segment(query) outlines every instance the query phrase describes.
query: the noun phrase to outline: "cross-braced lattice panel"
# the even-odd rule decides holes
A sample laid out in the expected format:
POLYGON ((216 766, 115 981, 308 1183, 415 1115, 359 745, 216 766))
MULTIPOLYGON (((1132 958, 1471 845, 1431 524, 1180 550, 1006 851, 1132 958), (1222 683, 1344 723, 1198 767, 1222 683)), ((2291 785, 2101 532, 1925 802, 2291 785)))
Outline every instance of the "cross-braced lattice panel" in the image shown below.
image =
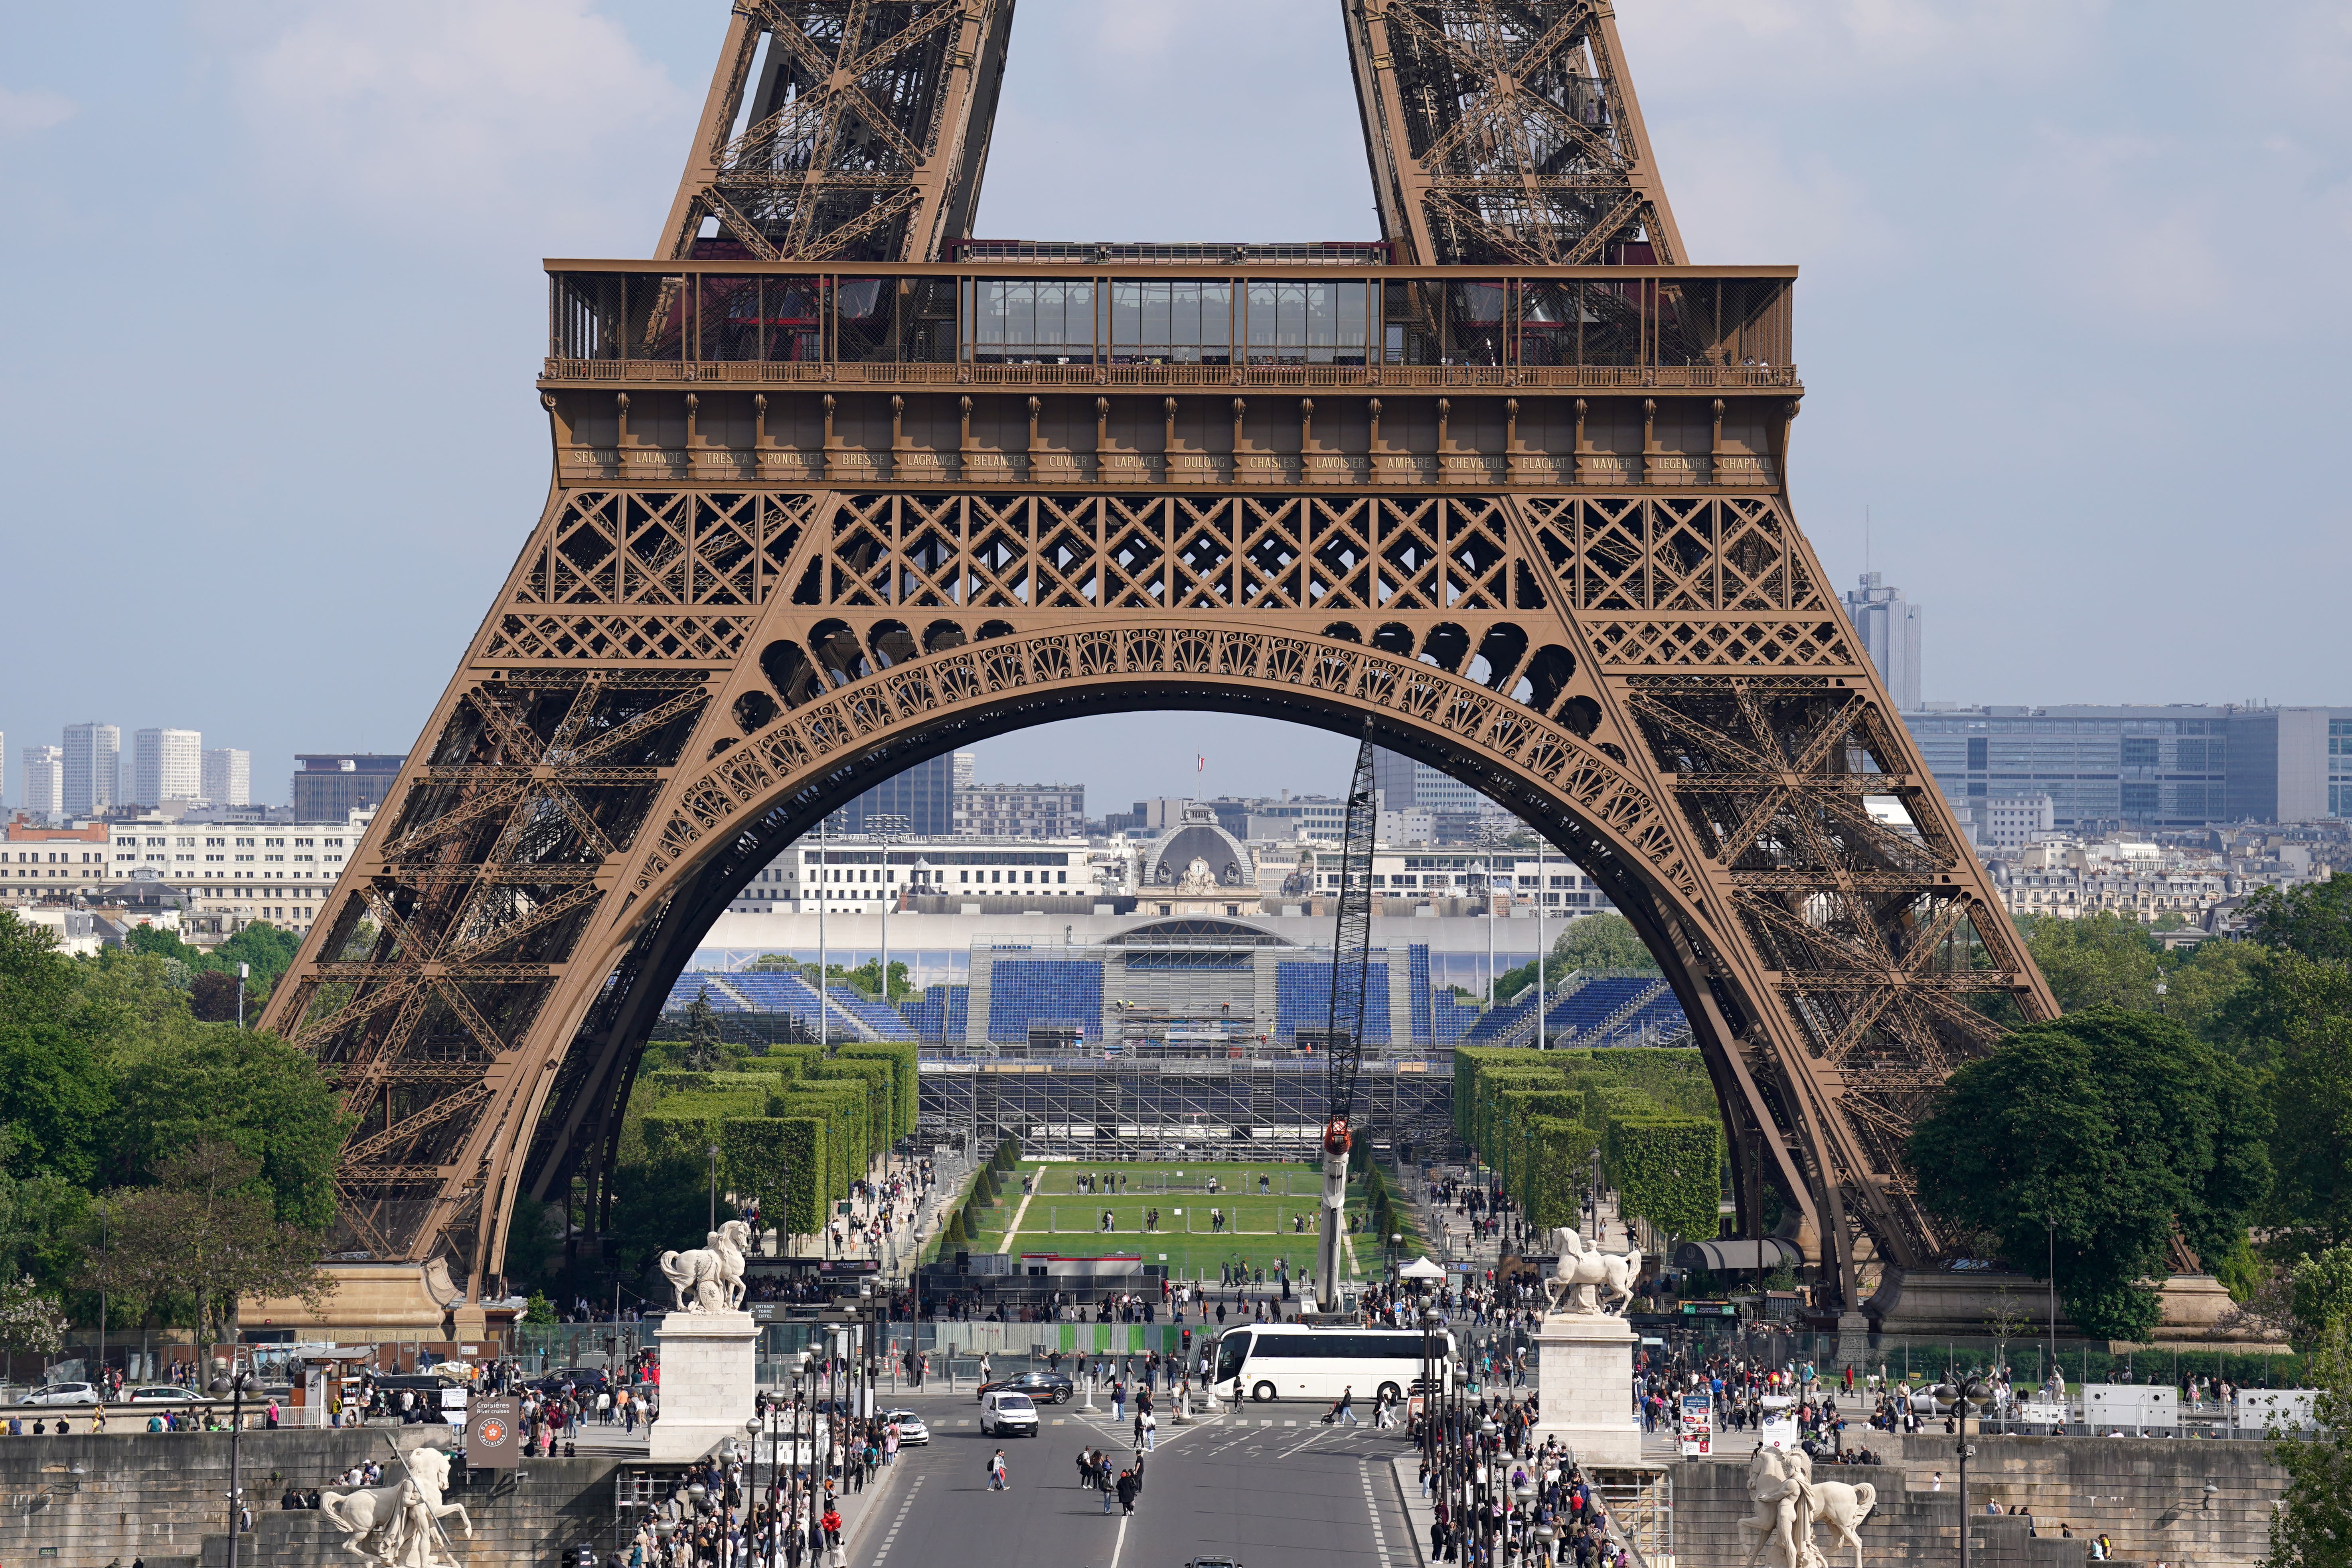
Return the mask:
POLYGON ((977 63, 963 47, 964 28, 976 22, 982 34, 1003 24, 989 0, 971 5, 880 3, 876 0, 759 0, 748 12, 768 37, 767 64, 750 127, 715 153, 716 173, 698 196, 698 211, 716 217, 726 237, 757 256, 894 260, 908 258, 931 239, 915 222, 924 208, 926 167, 943 153, 942 132, 958 120, 953 102, 971 92, 977 63))
POLYGON ((1601 44, 1595 7, 1586 0, 1510 5, 1493 0, 1405 0, 1381 7, 1406 154, 1420 170, 1424 220, 1440 261, 1573 264, 1597 258, 1612 244, 1661 239, 1647 201, 1633 187, 1636 161, 1615 65, 1601 44))

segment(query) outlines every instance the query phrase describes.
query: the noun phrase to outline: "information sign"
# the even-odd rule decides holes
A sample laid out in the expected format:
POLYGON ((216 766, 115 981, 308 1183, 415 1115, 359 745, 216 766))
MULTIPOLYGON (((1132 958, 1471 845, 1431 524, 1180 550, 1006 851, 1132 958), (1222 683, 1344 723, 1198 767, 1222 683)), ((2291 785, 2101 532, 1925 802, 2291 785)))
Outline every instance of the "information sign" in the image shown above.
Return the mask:
POLYGON ((1711 1395, 1705 1394, 1686 1394, 1682 1397, 1679 1427, 1680 1453, 1685 1457, 1710 1455, 1713 1426, 1713 1405, 1711 1395))

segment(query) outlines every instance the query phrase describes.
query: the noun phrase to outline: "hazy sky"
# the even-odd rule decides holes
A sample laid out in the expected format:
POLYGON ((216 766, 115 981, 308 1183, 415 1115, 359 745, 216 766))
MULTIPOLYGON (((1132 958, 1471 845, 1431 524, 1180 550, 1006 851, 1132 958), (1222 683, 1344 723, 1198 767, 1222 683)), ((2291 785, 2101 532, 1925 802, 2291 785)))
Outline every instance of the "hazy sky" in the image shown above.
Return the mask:
MULTIPOLYGON (((0 69, 0 264, 11 306, 0 363, 0 510, 8 545, 5 797, 22 798, 18 751, 79 719, 188 726, 253 752, 257 794, 282 803, 295 751, 407 750, 542 504, 550 455, 531 382, 544 338, 541 257, 649 254, 727 17, 725 0, 196 0, 137 7, 16 5, 0 69)), ((1959 700, 2352 702, 2342 649, 2347 557, 2343 364, 2352 348, 2352 7, 2338 0, 2271 0, 2229 10, 2158 0, 1621 0, 1621 25, 1679 220, 1696 261, 1799 263, 1798 364, 1809 388, 1790 470, 1797 510, 1842 587, 1870 561, 1926 607, 1925 695, 1959 700)), ((1022 0, 979 232, 1066 238, 1339 238, 1376 234, 1335 0, 1022 0)), ((1083 780, 1097 811, 1147 794, 1337 787, 1345 743, 1209 715, 1171 713, 1064 726, 989 742, 984 776, 1083 780)))

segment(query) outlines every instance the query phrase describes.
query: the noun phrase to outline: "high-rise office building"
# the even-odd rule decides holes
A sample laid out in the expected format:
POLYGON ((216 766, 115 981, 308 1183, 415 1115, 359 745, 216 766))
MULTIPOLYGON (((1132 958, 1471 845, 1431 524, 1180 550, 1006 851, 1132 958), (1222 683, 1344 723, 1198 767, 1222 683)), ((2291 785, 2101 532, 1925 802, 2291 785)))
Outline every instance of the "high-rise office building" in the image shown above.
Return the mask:
POLYGON ((2137 706, 1966 707, 1939 702, 1933 710, 1903 716, 1938 785, 1950 801, 2048 795, 2053 826, 2063 829, 2112 822, 2158 827, 2193 826, 2230 821, 2296 822, 2352 818, 2352 709, 2179 705, 2137 706))
POLYGON ((192 730, 151 727, 134 732, 131 799, 142 805, 158 806, 167 800, 194 801, 201 795, 202 755, 201 732, 192 730))
POLYGON ((871 817, 887 815, 905 817, 909 834, 928 837, 945 836, 954 832, 954 755, 943 754, 914 766, 871 788, 832 815, 829 827, 835 832, 866 833, 871 817))
POLYGON ((292 776, 291 799, 294 821, 305 823, 343 822, 351 811, 380 805, 385 800, 405 759, 405 754, 343 753, 336 754, 298 754, 299 770, 292 776))
POLYGON ((952 785, 956 790, 972 787, 976 778, 976 752, 966 751, 952 753, 952 785))
POLYGON ((89 722, 66 726, 63 735, 64 813, 73 816, 96 816, 119 803, 121 733, 117 725, 89 722))
POLYGON ((1883 584, 1883 574, 1875 572, 1862 574, 1859 587, 1844 595, 1845 609, 1870 657, 1892 694, 1899 712, 1909 713, 1920 709, 1921 607, 1906 602, 1900 589, 1883 584))
POLYGON ((58 817, 64 814, 64 752, 60 746, 37 745, 25 748, 22 757, 23 786, 23 807, 37 817, 58 817))
POLYGON ((201 794, 213 805, 247 805, 251 804, 251 760, 249 751, 231 748, 210 748, 202 752, 201 794))

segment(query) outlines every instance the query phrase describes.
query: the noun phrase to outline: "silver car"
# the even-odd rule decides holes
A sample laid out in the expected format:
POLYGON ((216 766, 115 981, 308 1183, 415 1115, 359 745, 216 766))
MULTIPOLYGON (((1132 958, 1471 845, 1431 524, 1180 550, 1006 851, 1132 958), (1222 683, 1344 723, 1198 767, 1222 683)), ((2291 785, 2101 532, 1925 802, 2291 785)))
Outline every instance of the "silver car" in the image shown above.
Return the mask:
POLYGON ((87 1382, 63 1382, 42 1385, 28 1394, 21 1403, 29 1405, 94 1405, 99 1403, 100 1395, 94 1385, 87 1382))

